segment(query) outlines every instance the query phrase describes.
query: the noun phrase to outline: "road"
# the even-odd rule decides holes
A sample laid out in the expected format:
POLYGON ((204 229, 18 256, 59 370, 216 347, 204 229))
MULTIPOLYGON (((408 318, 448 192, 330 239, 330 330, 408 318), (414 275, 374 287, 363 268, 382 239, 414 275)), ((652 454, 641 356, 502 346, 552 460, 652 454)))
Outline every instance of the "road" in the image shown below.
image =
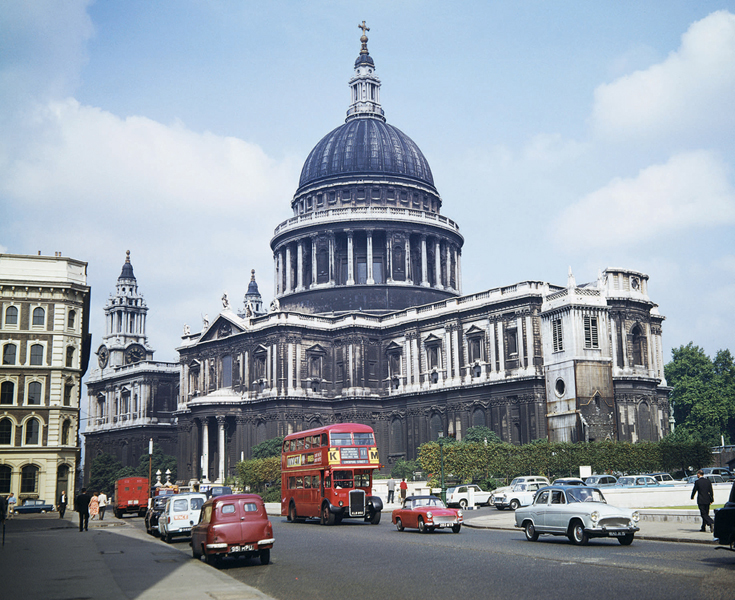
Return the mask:
MULTIPOLYGON (((387 514, 378 526, 347 520, 340 526, 324 527, 315 522, 291 523, 280 517, 271 517, 276 540, 271 565, 261 566, 257 560, 243 561, 227 560, 219 567, 233 577, 278 599, 329 600, 363 597, 409 600, 447 600, 459 597, 508 600, 517 598, 574 599, 621 598, 626 600, 685 599, 730 600, 735 597, 735 555, 704 545, 636 540, 629 548, 619 545, 616 540, 592 540, 588 546, 577 547, 560 537, 543 537, 536 543, 525 541, 523 532, 473 529, 464 527, 458 535, 445 530, 425 535, 411 530, 396 532, 387 514)), ((183 551, 190 552, 187 541, 174 542, 183 551)))

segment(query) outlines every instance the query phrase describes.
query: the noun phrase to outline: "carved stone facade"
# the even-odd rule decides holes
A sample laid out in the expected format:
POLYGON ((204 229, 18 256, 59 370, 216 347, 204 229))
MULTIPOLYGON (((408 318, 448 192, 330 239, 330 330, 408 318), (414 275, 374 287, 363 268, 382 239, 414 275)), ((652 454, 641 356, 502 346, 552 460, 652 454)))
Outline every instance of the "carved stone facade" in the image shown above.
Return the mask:
POLYGON ((177 410, 180 478, 220 481, 233 474, 237 460, 250 457, 252 446, 273 437, 336 422, 355 421, 373 426, 384 464, 415 458, 418 445, 442 435, 461 438, 470 426, 488 426, 502 439, 520 445, 543 437, 552 440, 658 440, 668 429, 668 394, 663 375, 660 316, 647 294, 647 276, 633 271, 606 270, 595 283, 577 286, 571 274, 566 287, 533 280, 461 296, 461 237, 458 225, 440 213, 442 202, 423 154, 408 136, 386 123, 379 97, 380 86, 364 35, 351 84, 352 100, 345 123, 324 137, 307 157, 291 206, 295 215, 277 227, 272 240, 275 298, 267 315, 239 315, 226 308, 199 333, 185 335, 180 349, 181 381, 177 410))

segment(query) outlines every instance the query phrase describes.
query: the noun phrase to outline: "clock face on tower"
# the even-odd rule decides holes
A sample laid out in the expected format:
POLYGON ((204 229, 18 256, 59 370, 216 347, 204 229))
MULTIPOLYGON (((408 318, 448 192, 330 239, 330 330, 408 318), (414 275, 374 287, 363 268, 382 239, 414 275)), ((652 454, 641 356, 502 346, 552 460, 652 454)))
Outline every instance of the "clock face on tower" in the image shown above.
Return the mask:
POLYGON ((109 358, 109 352, 106 346, 104 344, 99 347, 97 352, 98 358, 98 363, 100 368, 104 369, 107 365, 109 358))
POLYGON ((125 354, 125 364, 133 364, 145 359, 146 355, 146 351, 140 344, 134 344, 126 349, 125 354))

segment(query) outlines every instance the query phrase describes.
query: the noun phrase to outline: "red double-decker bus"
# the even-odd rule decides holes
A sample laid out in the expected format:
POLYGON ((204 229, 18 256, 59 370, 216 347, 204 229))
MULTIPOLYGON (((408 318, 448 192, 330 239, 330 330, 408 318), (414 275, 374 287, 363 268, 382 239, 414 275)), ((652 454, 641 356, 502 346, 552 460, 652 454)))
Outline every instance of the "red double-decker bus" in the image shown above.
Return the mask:
POLYGON ((343 518, 361 518, 373 524, 381 522, 382 500, 377 496, 372 495, 372 482, 373 472, 380 467, 373 429, 369 426, 353 423, 342 423, 290 434, 284 439, 281 464, 282 482, 281 514, 293 522, 311 518, 319 518, 322 525, 330 525, 341 522, 343 518))

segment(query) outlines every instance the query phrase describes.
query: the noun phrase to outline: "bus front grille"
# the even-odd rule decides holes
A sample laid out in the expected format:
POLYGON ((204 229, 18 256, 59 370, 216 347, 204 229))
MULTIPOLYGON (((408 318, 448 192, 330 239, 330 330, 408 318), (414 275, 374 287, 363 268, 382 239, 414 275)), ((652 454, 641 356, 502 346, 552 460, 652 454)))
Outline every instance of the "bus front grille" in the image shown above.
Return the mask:
POLYGON ((350 492, 349 497, 349 512, 350 516, 364 516, 365 512, 365 492, 362 490, 355 490, 350 492))

